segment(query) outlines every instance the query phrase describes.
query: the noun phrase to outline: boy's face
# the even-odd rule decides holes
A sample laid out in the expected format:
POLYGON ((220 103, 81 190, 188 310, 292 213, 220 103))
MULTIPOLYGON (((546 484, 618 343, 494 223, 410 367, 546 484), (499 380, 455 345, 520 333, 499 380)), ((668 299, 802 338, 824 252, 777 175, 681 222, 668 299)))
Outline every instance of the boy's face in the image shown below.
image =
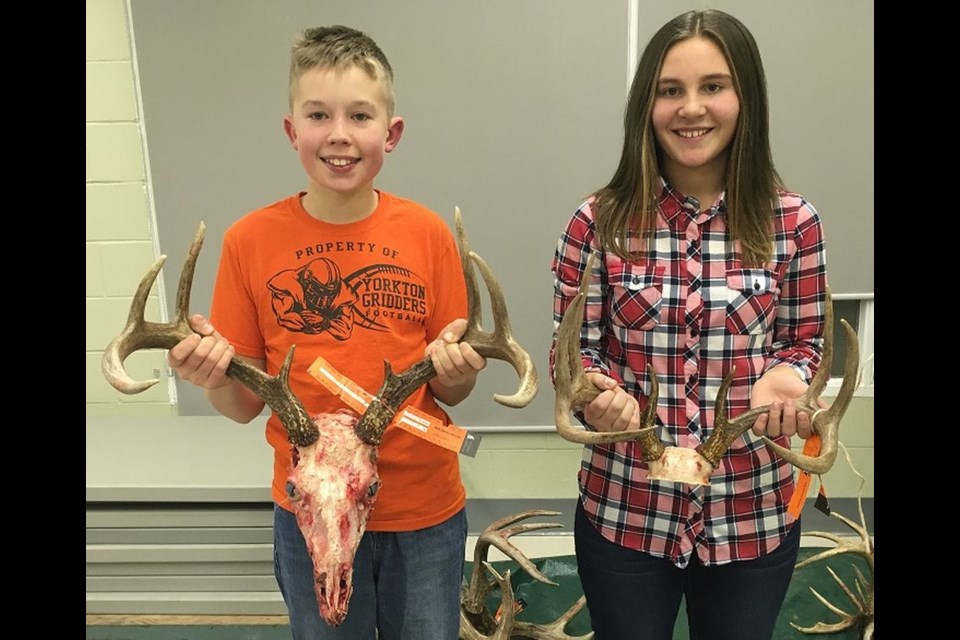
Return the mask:
POLYGON ((362 195, 372 190, 374 180, 383 165, 384 156, 397 146, 403 129, 403 119, 389 116, 381 84, 358 67, 343 69, 312 69, 302 74, 294 89, 292 100, 292 113, 284 119, 285 130, 310 180, 311 188, 330 195, 345 196, 362 195))

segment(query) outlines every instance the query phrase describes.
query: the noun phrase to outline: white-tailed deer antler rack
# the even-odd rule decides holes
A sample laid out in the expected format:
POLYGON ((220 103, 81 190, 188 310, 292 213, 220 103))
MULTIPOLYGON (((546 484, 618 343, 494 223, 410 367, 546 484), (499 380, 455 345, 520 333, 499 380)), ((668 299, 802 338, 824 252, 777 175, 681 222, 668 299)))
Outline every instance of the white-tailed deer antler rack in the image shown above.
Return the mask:
MULTIPOLYGON (((538 390, 537 372, 530 356, 513 338, 502 289, 492 271, 482 258, 468 248, 459 207, 455 212, 458 242, 468 294, 468 328, 461 341, 470 343, 481 356, 508 361, 521 377, 518 391, 511 396, 495 395, 495 399, 503 405, 516 408, 524 407, 532 401, 538 390), (495 324, 493 332, 482 330, 479 289, 474 270, 474 262, 480 270, 489 291, 495 324)), ((204 239, 205 225, 201 222, 184 264, 178 287, 176 317, 169 323, 155 323, 144 320, 144 310, 149 293, 166 259, 165 255, 159 258, 141 281, 132 302, 126 326, 105 350, 102 360, 102 373, 114 388, 126 394, 139 393, 157 383, 157 379, 140 382, 132 380, 124 370, 123 361, 135 351, 153 348, 169 349, 192 333, 188 319, 190 294, 196 263, 204 239)), ((290 442, 298 446, 308 446, 318 439, 316 427, 302 404, 289 387, 289 368, 296 348, 291 347, 278 376, 271 376, 239 359, 231 360, 227 374, 251 389, 275 411, 288 433, 290 442)), ((385 363, 385 382, 355 428, 358 437, 368 444, 379 445, 383 434, 402 402, 414 391, 436 374, 430 359, 426 358, 400 375, 393 374, 389 362, 385 363)))
MULTIPOLYGON (((557 331, 554 369, 556 393, 555 416, 557 431, 567 440, 582 444, 605 444, 634 440, 640 444, 644 460, 648 463, 650 479, 708 485, 710 476, 731 444, 751 427, 759 416, 769 410, 769 406, 757 407, 741 413, 735 418, 728 418, 726 410, 727 393, 732 383, 734 371, 730 371, 721 384, 715 404, 715 424, 709 438, 695 449, 664 446, 655 433, 658 384, 653 367, 647 367, 651 390, 641 418, 641 429, 616 432, 601 432, 585 430, 572 425, 571 412, 594 400, 600 392, 585 375, 580 354, 580 333, 588 286, 597 256, 591 252, 582 276, 578 292, 568 305, 557 331)), ((828 288, 826 298, 824 345, 820 366, 806 392, 796 402, 797 410, 813 415, 813 429, 821 438, 821 454, 813 458, 785 448, 764 437, 766 446, 796 467, 818 475, 826 473, 835 462, 840 422, 853 396, 859 362, 859 343, 855 332, 846 320, 840 320, 846 335, 846 357, 842 385, 833 403, 821 411, 818 401, 829 379, 833 355, 833 312, 832 299, 828 288)))

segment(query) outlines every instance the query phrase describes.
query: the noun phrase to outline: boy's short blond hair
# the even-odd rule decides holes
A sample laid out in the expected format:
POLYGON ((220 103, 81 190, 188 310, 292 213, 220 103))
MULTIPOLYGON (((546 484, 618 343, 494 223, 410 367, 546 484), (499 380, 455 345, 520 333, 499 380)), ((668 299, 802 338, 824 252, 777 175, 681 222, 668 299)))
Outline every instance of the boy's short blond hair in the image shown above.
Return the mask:
POLYGON ((395 105, 392 68, 386 56, 374 40, 362 32, 342 25, 307 28, 292 46, 289 79, 290 106, 293 110, 293 95, 300 76, 308 70, 332 68, 339 70, 355 67, 362 69, 372 79, 381 84, 389 118, 393 117, 395 105))

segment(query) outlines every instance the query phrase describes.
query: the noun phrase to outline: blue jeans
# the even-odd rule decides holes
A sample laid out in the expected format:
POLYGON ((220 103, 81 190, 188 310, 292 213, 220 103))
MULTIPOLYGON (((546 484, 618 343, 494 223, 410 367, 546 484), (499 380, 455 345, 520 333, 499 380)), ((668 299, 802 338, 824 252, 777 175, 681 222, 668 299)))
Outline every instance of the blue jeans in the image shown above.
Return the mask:
POLYGON ((313 585, 313 568, 302 534, 292 513, 275 505, 274 518, 274 557, 275 575, 288 610, 293 640, 454 640, 459 637, 459 603, 464 564, 467 525, 465 508, 444 522, 418 531, 402 532, 364 532, 354 561, 353 592, 345 622, 337 628, 331 627, 321 618, 313 585))
POLYGON ((690 640, 770 640, 793 573, 800 542, 800 522, 796 522, 781 544, 771 554, 749 561, 734 562, 718 566, 704 567, 694 557, 685 569, 680 569, 668 560, 619 546, 603 538, 588 520, 578 500, 574 526, 577 566, 596 640, 672 640, 681 599, 685 596, 690 640))

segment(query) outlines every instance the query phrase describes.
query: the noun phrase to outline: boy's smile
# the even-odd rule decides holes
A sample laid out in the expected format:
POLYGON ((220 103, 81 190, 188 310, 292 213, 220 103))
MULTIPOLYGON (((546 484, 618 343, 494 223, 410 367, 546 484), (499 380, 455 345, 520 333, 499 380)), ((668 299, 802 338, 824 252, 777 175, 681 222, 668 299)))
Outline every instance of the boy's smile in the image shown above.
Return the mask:
POLYGON ((375 209, 377 200, 372 183, 382 167, 385 155, 396 147, 403 130, 403 120, 398 117, 390 117, 382 83, 372 78, 359 66, 343 69, 326 68, 309 70, 303 73, 295 86, 292 103, 294 112, 284 119, 284 128, 309 178, 309 187, 303 204, 311 215, 333 222, 350 222, 366 216, 375 209))

